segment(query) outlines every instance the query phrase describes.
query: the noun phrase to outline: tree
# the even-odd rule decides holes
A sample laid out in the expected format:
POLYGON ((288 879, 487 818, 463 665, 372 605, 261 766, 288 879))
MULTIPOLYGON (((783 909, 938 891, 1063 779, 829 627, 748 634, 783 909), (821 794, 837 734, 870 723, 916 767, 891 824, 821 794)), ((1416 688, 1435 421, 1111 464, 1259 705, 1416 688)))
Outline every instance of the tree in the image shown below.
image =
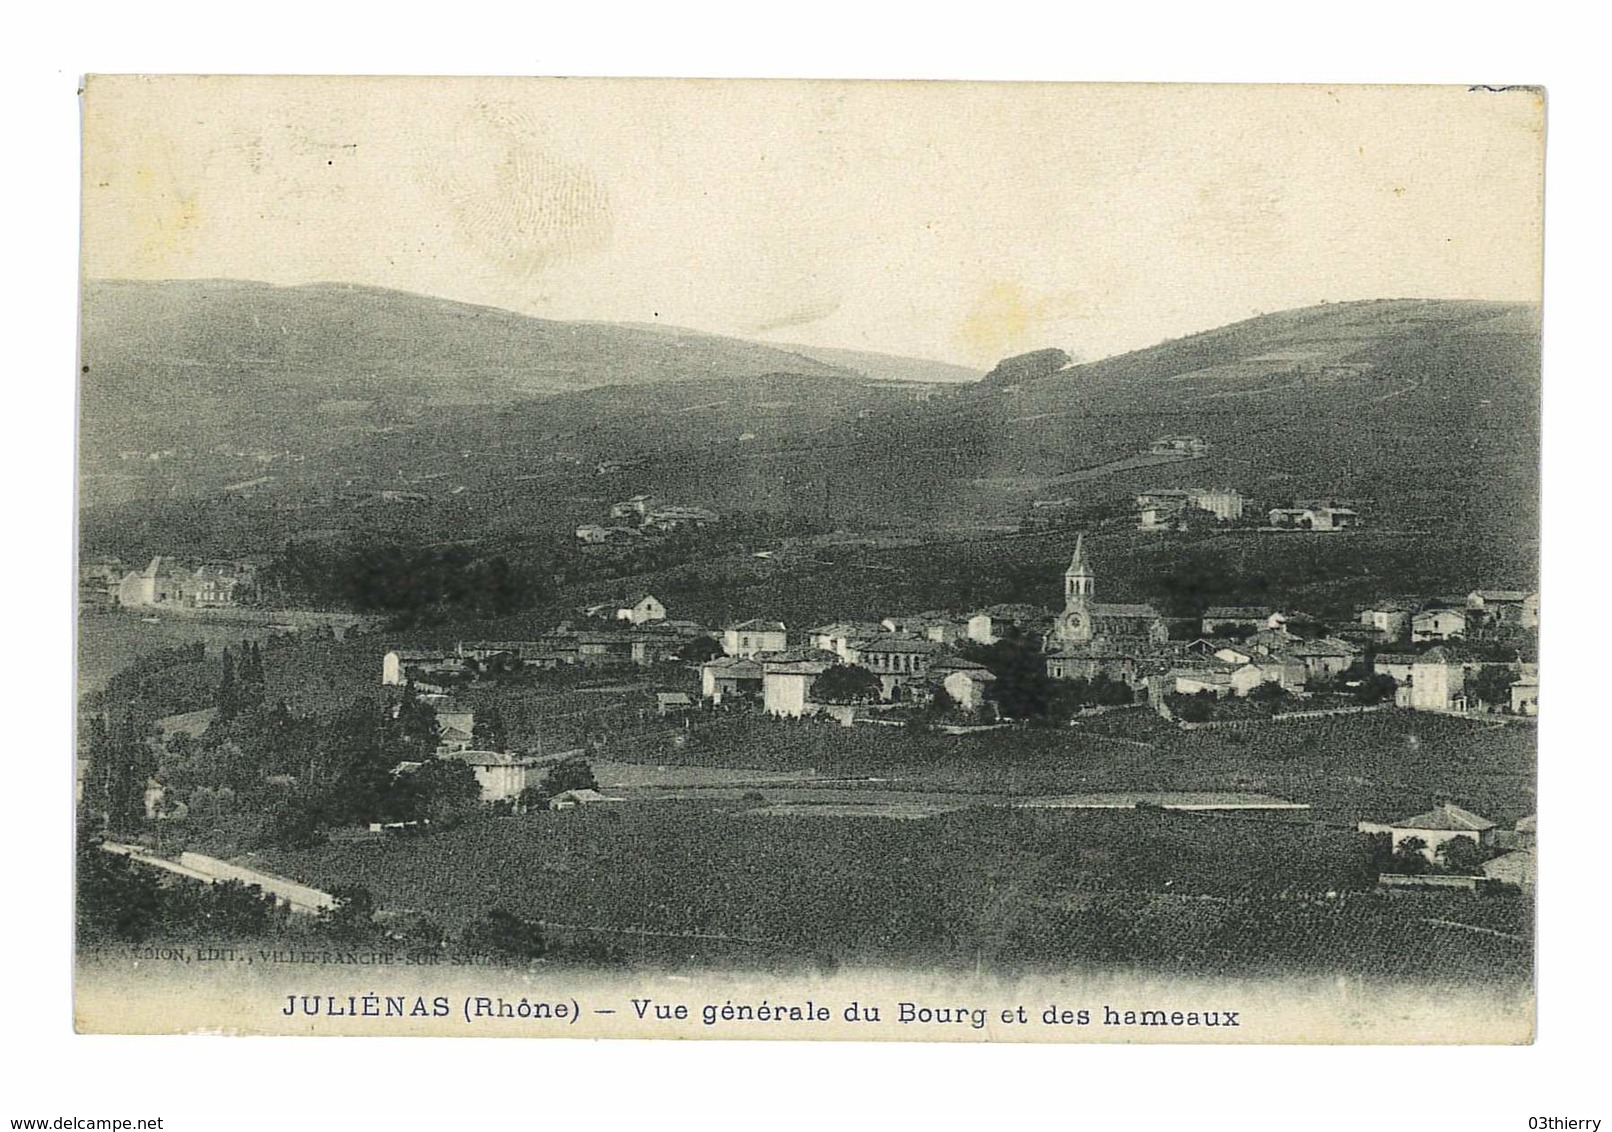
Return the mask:
POLYGON ((1264 681, 1250 690, 1246 697, 1249 701, 1271 705, 1280 703, 1290 698, 1290 693, 1277 681, 1264 681))
POLYGON ((523 959, 539 958, 547 952, 547 944, 540 925, 520 918, 501 908, 495 907, 474 923, 467 927, 462 938, 465 948, 473 954, 491 952, 523 959))
POLYGON ((146 938, 161 921, 163 913, 163 890, 154 875, 137 867, 127 857, 103 851, 97 839, 86 836, 79 840, 76 873, 77 933, 80 940, 111 938, 136 941, 146 938))
POLYGON ((996 678, 991 690, 1002 715, 1016 719, 1030 719, 1047 715, 1055 692, 1055 682, 1047 674, 1045 660, 1035 642, 1029 639, 1008 637, 989 645, 966 645, 959 650, 964 657, 984 665, 996 678))
POLYGON ((720 643, 711 637, 701 636, 690 640, 680 647, 677 655, 682 662, 691 665, 702 665, 725 654, 720 643))
POLYGON ((1201 723, 1210 721, 1213 717, 1217 700, 1211 692, 1200 692, 1185 699, 1172 709, 1181 721, 1191 723, 1201 723))
POLYGON ((1409 837, 1400 841, 1394 848, 1390 860, 1391 872, 1412 875, 1419 875, 1430 871, 1431 864, 1424 852, 1428 846, 1423 839, 1416 837, 1409 837))
POLYGON ((982 383, 1012 384, 1047 376, 1065 368, 1071 364, 1071 356, 1060 348, 1047 348, 1009 357, 1002 360, 982 379, 982 383))
POLYGON ((476 714, 472 732, 472 742, 478 750, 503 751, 507 749, 507 731, 501 712, 494 703, 476 714))
POLYGON ((1353 691, 1354 699, 1363 706, 1386 702, 1391 702, 1396 698, 1398 683, 1394 677, 1386 673, 1372 673, 1361 678, 1353 691))
POLYGON ((1474 875, 1482 872, 1481 866, 1489 858, 1475 839, 1463 836, 1458 836, 1449 839, 1440 844, 1435 852, 1437 858, 1449 872, 1464 875, 1474 875))
POLYGON ((850 664, 832 666, 818 676, 812 687, 812 698, 817 701, 832 704, 851 704, 877 702, 882 696, 882 685, 877 675, 863 666, 850 664))
POLYGON ((551 767, 545 777, 544 787, 549 797, 571 790, 588 789, 597 791, 598 785, 590 763, 581 757, 571 757, 558 762, 551 767))
POLYGON ((469 765, 456 759, 433 758, 411 775, 402 778, 414 791, 413 820, 427 820, 436 824, 452 824, 473 813, 481 803, 481 788, 474 771, 469 765))
POLYGON ((230 650, 225 648, 222 655, 220 680, 216 691, 217 720, 226 725, 235 717, 241 706, 241 699, 234 658, 230 650))
POLYGON ((368 889, 361 886, 337 886, 331 890, 332 906, 321 910, 316 920, 317 926, 334 939, 345 942, 360 942, 372 937, 377 931, 374 916, 376 908, 373 896, 368 889))
POLYGON ((1485 704, 1494 705, 1510 704, 1510 689, 1515 680, 1515 674, 1505 665, 1484 665, 1473 677, 1471 686, 1474 695, 1485 704))

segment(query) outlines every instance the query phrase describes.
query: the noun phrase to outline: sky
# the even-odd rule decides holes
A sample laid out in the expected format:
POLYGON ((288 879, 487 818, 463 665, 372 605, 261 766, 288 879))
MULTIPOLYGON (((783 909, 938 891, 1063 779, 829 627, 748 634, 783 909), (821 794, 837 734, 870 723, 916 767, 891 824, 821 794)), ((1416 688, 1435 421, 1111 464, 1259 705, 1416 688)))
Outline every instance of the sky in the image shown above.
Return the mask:
POLYGON ((1003 356, 1053 345, 1087 361, 1271 311, 1360 298, 1539 299, 1545 105, 1537 91, 1430 87, 1215 86, 544 79, 89 78, 85 98, 82 269, 92 278, 235 278, 282 284, 341 282, 388 287, 560 319, 656 322, 767 341, 887 352, 987 368, 1003 356))

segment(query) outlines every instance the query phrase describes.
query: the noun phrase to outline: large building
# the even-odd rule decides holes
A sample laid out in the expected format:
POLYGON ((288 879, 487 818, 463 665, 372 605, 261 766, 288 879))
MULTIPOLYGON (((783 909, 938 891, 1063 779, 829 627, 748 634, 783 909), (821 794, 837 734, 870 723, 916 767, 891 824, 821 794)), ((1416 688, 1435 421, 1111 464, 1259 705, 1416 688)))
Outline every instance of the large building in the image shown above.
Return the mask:
POLYGON ((1095 600, 1095 575, 1086 560, 1082 534, 1077 540, 1071 563, 1064 576, 1065 608, 1056 619, 1047 639, 1048 653, 1056 653, 1083 648, 1099 641, 1110 645, 1125 644, 1136 646, 1160 645, 1169 639, 1168 626, 1159 612, 1152 605, 1132 603, 1102 603, 1095 600))

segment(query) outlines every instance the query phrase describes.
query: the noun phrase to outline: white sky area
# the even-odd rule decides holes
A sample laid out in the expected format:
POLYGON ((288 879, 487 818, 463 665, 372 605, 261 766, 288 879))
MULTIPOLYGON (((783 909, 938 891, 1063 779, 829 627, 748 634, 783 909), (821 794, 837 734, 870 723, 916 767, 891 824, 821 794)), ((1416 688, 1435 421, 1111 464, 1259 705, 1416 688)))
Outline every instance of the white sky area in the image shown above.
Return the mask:
POLYGON ((343 282, 395 288, 552 318, 656 322, 757 339, 915 355, 985 368, 1007 354, 1056 345, 1087 361, 1267 312, 1329 301, 1391 297, 1521 300, 1539 299, 1544 107, 1533 91, 1471 92, 1459 87, 1292 87, 483 79, 91 78, 85 106, 84 274, 101 278, 237 278, 284 284, 343 282))

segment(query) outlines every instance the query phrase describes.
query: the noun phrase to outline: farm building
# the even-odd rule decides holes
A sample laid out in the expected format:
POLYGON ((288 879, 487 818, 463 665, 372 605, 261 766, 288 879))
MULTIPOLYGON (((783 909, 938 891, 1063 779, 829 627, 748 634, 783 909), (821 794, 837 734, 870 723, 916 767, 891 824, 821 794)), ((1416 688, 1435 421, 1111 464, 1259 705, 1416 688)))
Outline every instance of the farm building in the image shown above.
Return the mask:
POLYGON ((735 656, 722 656, 714 659, 701 666, 701 693, 703 697, 719 704, 727 700, 739 697, 761 695, 763 671, 762 664, 752 658, 735 656))
POLYGON ((1396 849, 1404 842, 1413 838, 1422 842, 1421 852, 1431 861, 1435 861, 1438 847, 1458 837, 1466 837, 1482 848, 1494 845, 1497 825, 1452 803, 1443 803, 1428 812, 1390 823, 1359 822, 1357 829, 1364 833, 1389 833, 1396 849))

